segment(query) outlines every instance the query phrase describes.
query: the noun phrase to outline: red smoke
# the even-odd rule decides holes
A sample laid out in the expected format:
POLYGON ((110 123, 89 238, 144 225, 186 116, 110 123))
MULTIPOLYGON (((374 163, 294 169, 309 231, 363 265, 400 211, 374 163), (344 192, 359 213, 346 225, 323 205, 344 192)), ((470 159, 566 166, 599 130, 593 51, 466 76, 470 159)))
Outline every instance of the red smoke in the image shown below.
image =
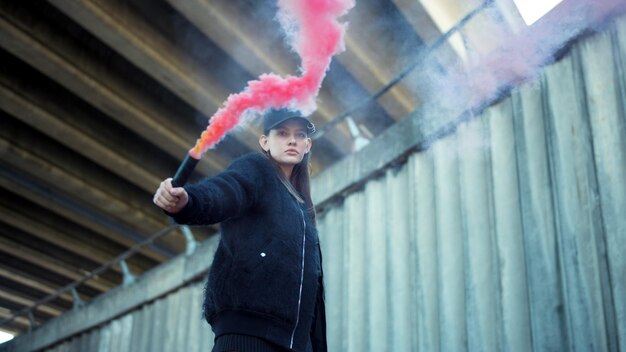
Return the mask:
POLYGON ((194 159, 199 159, 204 152, 218 143, 228 131, 237 126, 243 113, 250 110, 261 113, 270 108, 287 108, 298 110, 305 115, 311 114, 316 108, 315 100, 323 79, 331 61, 332 56, 344 50, 343 41, 346 25, 338 22, 338 18, 354 6, 354 0, 278 0, 279 10, 278 17, 292 43, 293 48, 301 58, 301 76, 288 76, 284 78, 274 74, 264 74, 254 81, 250 81, 243 92, 229 96, 222 107, 211 117, 209 125, 189 153, 194 159), (289 29, 295 29, 295 33, 290 33, 289 29))

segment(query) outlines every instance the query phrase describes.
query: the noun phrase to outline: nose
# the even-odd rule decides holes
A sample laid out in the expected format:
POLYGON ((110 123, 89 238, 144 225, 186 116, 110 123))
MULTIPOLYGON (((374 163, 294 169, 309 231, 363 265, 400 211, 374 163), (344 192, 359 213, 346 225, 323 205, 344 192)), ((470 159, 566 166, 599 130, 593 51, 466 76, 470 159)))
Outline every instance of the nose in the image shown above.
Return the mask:
POLYGON ((294 135, 291 135, 288 142, 290 146, 291 145, 295 145, 296 143, 296 139, 294 135))

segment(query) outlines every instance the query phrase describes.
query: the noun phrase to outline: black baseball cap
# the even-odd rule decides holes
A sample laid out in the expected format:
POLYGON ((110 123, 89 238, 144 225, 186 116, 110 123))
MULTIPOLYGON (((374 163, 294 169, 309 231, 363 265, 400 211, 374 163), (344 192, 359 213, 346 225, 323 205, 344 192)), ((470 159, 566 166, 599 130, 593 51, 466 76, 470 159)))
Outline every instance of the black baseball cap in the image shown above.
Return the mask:
POLYGON ((312 135, 315 131, 315 125, 307 118, 302 116, 296 112, 286 109, 274 109, 266 113, 263 119, 263 132, 266 136, 271 129, 275 128, 282 123, 288 120, 294 119, 302 122, 306 127, 307 135, 312 135))

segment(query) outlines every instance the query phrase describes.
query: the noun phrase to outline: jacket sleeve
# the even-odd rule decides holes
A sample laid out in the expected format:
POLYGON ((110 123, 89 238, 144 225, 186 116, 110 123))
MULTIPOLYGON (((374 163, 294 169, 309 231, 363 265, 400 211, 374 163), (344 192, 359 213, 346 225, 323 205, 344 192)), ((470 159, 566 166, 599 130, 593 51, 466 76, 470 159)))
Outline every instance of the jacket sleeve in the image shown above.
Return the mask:
POLYGON ((207 178, 196 184, 184 187, 190 197, 187 205, 179 212, 171 215, 178 224, 207 225, 221 222, 231 218, 237 217, 243 214, 259 200, 259 194, 264 188, 267 179, 270 175, 272 165, 260 153, 252 153, 244 156, 234 161, 226 170, 215 176, 207 178))

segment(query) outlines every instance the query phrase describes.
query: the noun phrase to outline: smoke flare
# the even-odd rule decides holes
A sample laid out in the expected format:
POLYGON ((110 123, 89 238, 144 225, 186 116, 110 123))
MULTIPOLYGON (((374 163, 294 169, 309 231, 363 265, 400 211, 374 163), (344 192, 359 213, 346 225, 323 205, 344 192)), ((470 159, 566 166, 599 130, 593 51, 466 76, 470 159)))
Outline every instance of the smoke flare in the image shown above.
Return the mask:
POLYGON ((338 18, 346 14, 348 10, 354 6, 354 0, 278 0, 279 9, 278 18, 290 41, 291 46, 301 59, 301 76, 288 76, 284 78, 273 73, 263 74, 255 81, 250 81, 244 91, 229 96, 222 107, 210 118, 210 123, 189 153, 194 159, 199 159, 204 152, 218 143, 226 133, 238 125, 243 114, 248 111, 261 113, 270 108, 287 108, 300 111, 305 117, 317 109, 315 100, 331 61, 332 56, 344 50, 343 38, 347 24, 338 22, 338 18))

